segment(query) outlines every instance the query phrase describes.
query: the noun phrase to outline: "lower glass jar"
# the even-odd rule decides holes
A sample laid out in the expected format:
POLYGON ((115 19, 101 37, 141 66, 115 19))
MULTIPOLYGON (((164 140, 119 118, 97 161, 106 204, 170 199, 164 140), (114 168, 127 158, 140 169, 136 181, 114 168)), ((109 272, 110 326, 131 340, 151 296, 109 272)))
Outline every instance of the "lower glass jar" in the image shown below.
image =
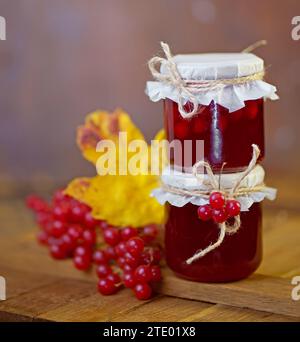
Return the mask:
POLYGON ((166 208, 168 217, 165 227, 165 246, 166 260, 169 267, 180 277, 195 281, 204 282, 226 282, 233 281, 245 278, 255 271, 261 262, 262 256, 262 231, 261 227, 262 215, 261 203, 255 203, 250 207, 248 211, 241 213, 241 226, 238 232, 232 235, 227 235, 220 246, 203 257, 189 265, 186 262, 195 252, 208 246, 216 241, 218 237, 219 231, 218 225, 211 220, 206 222, 199 220, 197 213, 197 206, 189 203, 182 207, 176 207, 168 204, 166 208))

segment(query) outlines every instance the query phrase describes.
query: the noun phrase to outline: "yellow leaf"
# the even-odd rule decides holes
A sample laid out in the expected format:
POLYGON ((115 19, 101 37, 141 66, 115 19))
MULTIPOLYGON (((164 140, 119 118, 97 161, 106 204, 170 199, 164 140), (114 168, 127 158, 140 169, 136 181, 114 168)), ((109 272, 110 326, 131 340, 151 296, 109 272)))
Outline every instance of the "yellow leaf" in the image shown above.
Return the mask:
POLYGON ((77 143, 85 158, 89 161, 95 164, 101 155, 101 152, 97 152, 96 149, 98 143, 104 140, 110 140, 116 143, 119 141, 119 132, 126 132, 128 141, 129 142, 133 140, 144 140, 144 137, 138 128, 132 122, 129 115, 121 109, 118 109, 111 113, 104 111, 96 111, 88 115, 87 116, 84 125, 78 127, 77 134, 77 143))
MULTIPOLYGON (((92 178, 82 178, 74 179, 68 186, 65 192, 69 195, 86 204, 92 208, 92 214, 95 218, 107 221, 109 223, 116 226, 129 226, 138 227, 153 223, 159 224, 163 223, 164 217, 164 207, 159 204, 156 200, 150 196, 152 190, 160 185, 158 176, 151 175, 147 174, 134 176, 128 173, 127 175, 97 175, 92 178)), ((86 159, 96 164, 103 152, 96 152, 97 143, 107 140, 111 140, 117 145, 116 149, 117 155, 116 162, 119 162, 118 151, 119 153, 119 132, 126 132, 128 143, 134 140, 140 140, 145 141, 144 137, 140 131, 133 123, 128 114, 119 109, 112 113, 101 111, 94 112, 88 115, 84 124, 78 128, 77 141, 78 145, 86 159)), ((146 158, 142 160, 142 163, 147 163, 146 168, 149 169, 151 165, 148 164, 150 147, 145 153, 146 158)), ((163 129, 156 135, 155 139, 160 140, 164 139, 165 135, 163 129)), ((126 151, 128 159, 135 153, 126 151)))

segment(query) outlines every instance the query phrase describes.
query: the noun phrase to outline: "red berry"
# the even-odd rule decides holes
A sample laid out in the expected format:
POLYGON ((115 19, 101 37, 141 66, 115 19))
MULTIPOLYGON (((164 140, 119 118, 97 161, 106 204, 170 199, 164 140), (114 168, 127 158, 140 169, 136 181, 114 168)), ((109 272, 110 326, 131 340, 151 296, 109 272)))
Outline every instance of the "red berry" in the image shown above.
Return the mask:
POLYGON ((139 257, 134 256, 128 252, 126 252, 124 256, 125 260, 125 263, 134 268, 138 266, 139 262, 139 257))
POLYGON ((225 203, 225 198, 223 194, 219 192, 214 192, 210 194, 209 200, 210 204, 213 209, 219 209, 223 207, 225 203))
POLYGON ((49 207, 47 203, 41 197, 34 195, 28 195, 26 199, 26 203, 27 207, 37 212, 44 211, 48 211, 49 209, 49 207))
POLYGON ((224 207, 219 209, 213 209, 212 212, 212 216, 213 220, 217 223, 222 223, 226 221, 228 217, 227 213, 224 207))
POLYGON ((58 244, 54 244, 50 246, 50 252, 51 256, 55 259, 65 259, 67 256, 66 252, 63 248, 63 247, 58 244))
POLYGON ((142 266, 137 267, 134 273, 135 278, 137 283, 146 283, 150 281, 152 277, 151 270, 149 266, 145 265, 140 265, 142 266))
POLYGON ((93 255, 93 260, 95 264, 105 264, 109 261, 108 260, 106 253, 102 250, 96 250, 93 255))
POLYGON ((105 221, 99 221, 99 225, 100 229, 104 230, 103 231, 111 226, 105 221))
POLYGON ((60 189, 56 191, 53 196, 52 199, 55 204, 59 204, 64 201, 69 200, 70 198, 69 196, 64 194, 64 189, 60 189))
POLYGON ((108 246, 104 251, 107 256, 108 260, 115 260, 117 257, 117 255, 115 251, 114 247, 110 246, 108 246))
POLYGON ((44 231, 39 231, 37 235, 37 239, 39 243, 43 245, 47 245, 48 243, 49 235, 44 231))
POLYGON ((54 221, 50 220, 49 221, 43 224, 44 225, 40 227, 49 235, 49 239, 50 238, 52 233, 53 222, 54 221))
POLYGON ((99 292, 103 295, 111 295, 117 292, 118 288, 115 284, 111 279, 106 278, 104 279, 100 279, 98 283, 98 288, 99 292))
POLYGON ((161 258, 161 252, 159 248, 150 248, 142 252, 140 260, 142 261, 140 262, 147 265, 150 264, 157 264, 160 262, 161 258))
POLYGON ((79 270, 86 270, 90 267, 91 263, 91 259, 87 256, 77 255, 75 255, 73 260, 74 264, 75 267, 79 270))
POLYGON ((119 229, 112 227, 104 230, 103 235, 105 242, 109 244, 110 246, 114 246, 118 244, 119 243, 121 238, 119 229))
POLYGON ((136 280, 133 273, 131 272, 124 272, 123 277, 123 282, 125 287, 129 288, 133 288, 135 286, 136 282, 136 280))
POLYGON ((61 237, 61 244, 66 251, 71 252, 76 248, 77 244, 76 240, 75 240, 70 236, 71 235, 65 234, 61 237))
POLYGON ((126 261, 124 257, 119 257, 117 260, 117 264, 118 264, 120 268, 124 268, 126 264, 126 261))
POLYGON ((162 257, 161 250, 158 248, 154 248, 150 250, 150 253, 152 257, 152 264, 158 264, 160 261, 162 257))
POLYGON ((91 246, 95 244, 96 242, 96 234, 95 230, 90 230, 86 229, 88 230, 84 230, 82 236, 83 243, 91 246))
POLYGON ((65 221, 67 221, 69 217, 70 209, 69 205, 62 203, 60 205, 56 205, 53 209, 53 217, 58 220, 65 221))
POLYGON ((154 240, 157 236, 158 234, 158 230, 157 225, 153 224, 151 225, 145 226, 143 229, 143 241, 144 239, 145 243, 149 243, 154 240))
POLYGON ((139 300, 146 300, 150 298, 152 293, 152 290, 150 286, 146 283, 137 283, 134 288, 134 292, 136 296, 139 300))
POLYGON ((142 264, 146 264, 147 265, 151 263, 153 259, 153 258, 151 254, 148 250, 146 250, 142 252, 140 259, 142 264))
POLYGON ((51 213, 47 212, 37 212, 36 216, 36 220, 39 226, 44 229, 52 222, 52 217, 51 213))
POLYGON ((80 204, 77 204, 71 208, 70 216, 70 220, 75 223, 84 223, 84 221, 85 215, 87 211, 86 207, 80 204))
POLYGON ((120 257, 124 255, 127 251, 125 242, 121 241, 115 248, 116 254, 120 257))
POLYGON ((101 264, 97 266, 96 271, 98 277, 100 278, 104 278, 108 276, 108 275, 112 273, 112 271, 111 267, 106 264, 101 264))
POLYGON ((151 281, 155 282, 159 282, 161 279, 161 271, 159 267, 160 266, 155 265, 150 267, 151 275, 151 281))
POLYGON ((126 241, 133 237, 137 236, 138 232, 136 231, 138 230, 132 227, 126 227, 121 230, 121 236, 123 241, 126 241))
POLYGON ((141 238, 137 237, 133 237, 135 238, 132 238, 126 242, 126 248, 129 253, 134 256, 140 256, 143 251, 144 247, 144 242, 141 238))
POLYGON ((114 283, 114 284, 118 285, 121 284, 121 280, 120 276, 116 273, 112 272, 114 273, 110 273, 107 277, 107 279, 109 279, 113 281, 114 283))
POLYGON ((84 224, 86 228, 92 229, 96 227, 99 223, 99 221, 95 219, 94 218, 91 213, 92 212, 86 212, 84 218, 84 224))
POLYGON ((207 204, 206 205, 202 205, 198 207, 197 212, 199 218, 204 221, 209 221, 207 220, 211 219, 212 215, 211 207, 207 204))
POLYGON ((58 238, 62 236, 66 231, 67 229, 63 221, 54 220, 52 225, 51 234, 52 236, 58 238))
POLYGON ((71 236, 74 240, 77 240, 82 237, 83 232, 83 228, 79 225, 73 225, 68 227, 67 234, 71 236))
POLYGON ((86 246, 80 246, 76 247, 76 248, 74 252, 74 255, 79 256, 81 256, 91 258, 91 252, 90 248, 89 248, 86 246))
POLYGON ((227 200, 226 204, 226 208, 227 214, 231 217, 232 217, 236 216, 240 214, 241 207, 240 203, 236 200, 232 199, 233 200, 227 200))
POLYGON ((126 272, 133 272, 135 268, 127 264, 126 261, 125 261, 122 267, 123 271, 126 272))

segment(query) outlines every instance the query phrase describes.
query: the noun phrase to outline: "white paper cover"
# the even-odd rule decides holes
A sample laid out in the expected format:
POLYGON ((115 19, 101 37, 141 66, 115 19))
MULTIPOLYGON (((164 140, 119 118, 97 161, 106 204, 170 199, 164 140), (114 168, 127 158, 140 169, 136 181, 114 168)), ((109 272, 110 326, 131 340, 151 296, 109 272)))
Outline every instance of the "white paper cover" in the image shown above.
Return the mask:
MULTIPOLYGON (((263 71, 264 67, 264 63, 262 59, 253 54, 245 53, 216 53, 212 54, 203 54, 179 55, 172 57, 183 80, 212 80, 234 78, 246 76, 263 71)), ((262 80, 255 80, 247 83, 230 85, 222 85, 215 89, 203 92, 198 92, 194 94, 201 105, 209 105, 212 100, 226 108, 231 112, 238 110, 245 106, 244 102, 248 100, 252 100, 260 98, 268 98, 272 100, 278 99, 276 87, 262 80)), ((179 95, 177 88, 169 84, 153 81, 148 81, 146 87, 146 93, 152 101, 156 102, 162 99, 168 98, 178 103, 179 95)), ((162 62, 161 69, 161 74, 167 74, 168 70, 162 62)), ((185 98, 185 103, 190 99, 185 98)))
MULTIPOLYGON (((203 175, 203 182, 199 182, 197 178, 191 174, 183 173, 166 168, 163 172, 160 180, 165 184, 170 186, 188 190, 212 190, 209 184, 207 175, 203 175)), ((171 193, 166 191, 161 188, 153 190, 151 195, 157 199, 160 204, 169 203, 177 207, 181 207, 189 203, 196 205, 201 205, 208 204, 208 200, 197 196, 185 196, 171 193)), ((237 198, 241 205, 241 211, 248 211, 251 206, 254 202, 260 202, 266 198, 273 201, 276 197, 276 189, 268 187, 264 187, 262 191, 249 193, 248 195, 244 195, 237 198)), ((262 184, 264 180, 265 172, 262 166, 257 165, 241 183, 241 186, 250 188, 262 184)), ((230 189, 233 187, 241 173, 231 173, 221 175, 221 188, 226 189, 230 189)))

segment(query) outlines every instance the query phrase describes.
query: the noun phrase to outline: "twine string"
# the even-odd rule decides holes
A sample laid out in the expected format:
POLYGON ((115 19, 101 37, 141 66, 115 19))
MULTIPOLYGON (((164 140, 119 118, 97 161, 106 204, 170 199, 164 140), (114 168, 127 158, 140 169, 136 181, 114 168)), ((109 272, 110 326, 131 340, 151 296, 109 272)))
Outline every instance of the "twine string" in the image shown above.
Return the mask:
POLYGON ((256 49, 262 46, 263 46, 267 45, 267 41, 265 40, 260 40, 250 45, 246 48, 242 50, 242 53, 250 53, 256 49))
POLYGON ((177 88, 179 94, 178 103, 178 107, 179 111, 184 118, 189 118, 195 115, 197 111, 198 107, 198 100, 188 88, 186 82, 182 79, 177 67, 176 63, 174 62, 172 53, 168 44, 162 42, 160 43, 166 57, 167 58, 162 58, 157 56, 153 57, 148 63, 148 65, 153 77, 157 80, 171 85, 177 88), (184 104, 185 98, 188 98, 193 105, 192 111, 188 112, 184 110, 184 104), (163 64, 167 69, 168 73, 162 74, 157 68, 163 64))
MULTIPOLYGON (((242 84, 252 81, 258 80, 262 80, 264 76, 264 71, 258 72, 250 75, 228 79, 204 80, 185 80, 181 77, 168 44, 161 41, 161 46, 166 58, 155 56, 148 61, 148 66, 154 79, 160 82, 168 84, 176 88, 178 92, 178 109, 182 117, 186 119, 193 117, 194 115, 198 113, 198 101, 195 95, 200 92, 206 92, 229 85, 242 84), (184 106, 187 100, 192 104, 192 108, 189 112, 184 106), (158 68, 162 65, 167 69, 167 73, 161 73, 158 68)), ((266 43, 266 41, 259 41, 245 49, 241 52, 249 52, 266 43)))

